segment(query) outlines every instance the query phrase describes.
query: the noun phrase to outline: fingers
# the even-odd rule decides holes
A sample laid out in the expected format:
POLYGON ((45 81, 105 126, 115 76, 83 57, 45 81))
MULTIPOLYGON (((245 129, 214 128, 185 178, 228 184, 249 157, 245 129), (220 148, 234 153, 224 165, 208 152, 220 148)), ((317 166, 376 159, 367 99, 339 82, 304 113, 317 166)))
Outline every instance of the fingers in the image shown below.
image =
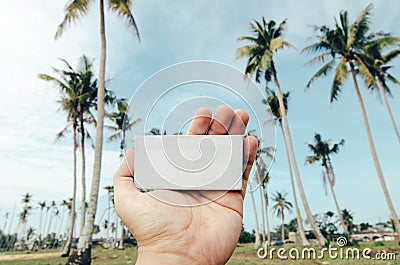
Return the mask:
POLYGON ((222 105, 217 108, 217 109, 213 119, 212 119, 208 132, 209 135, 223 135, 227 133, 233 119, 235 115, 235 111, 230 107, 227 105, 222 105))
POLYGON ((211 120, 212 116, 212 112, 207 108, 200 108, 196 113, 194 119, 193 119, 187 132, 187 134, 192 135, 204 135, 207 131, 209 127, 211 120))
POLYGON ((244 139, 243 153, 244 159, 244 165, 245 169, 243 173, 242 193, 243 199, 245 195, 247 183, 251 169, 255 159, 257 150, 258 148, 258 142, 257 138, 253 136, 249 136, 244 139))
POLYGON ((122 200, 130 201, 126 199, 128 198, 133 197, 141 193, 139 191, 134 184, 133 172, 134 160, 134 150, 128 150, 125 155, 123 160, 120 165, 113 178, 115 195, 115 207, 118 214, 122 206, 122 200))
POLYGON ((229 135, 242 135, 245 133, 246 127, 248 123, 249 119, 249 117, 248 113, 244 110, 238 109, 240 110, 236 110, 228 131, 229 135))

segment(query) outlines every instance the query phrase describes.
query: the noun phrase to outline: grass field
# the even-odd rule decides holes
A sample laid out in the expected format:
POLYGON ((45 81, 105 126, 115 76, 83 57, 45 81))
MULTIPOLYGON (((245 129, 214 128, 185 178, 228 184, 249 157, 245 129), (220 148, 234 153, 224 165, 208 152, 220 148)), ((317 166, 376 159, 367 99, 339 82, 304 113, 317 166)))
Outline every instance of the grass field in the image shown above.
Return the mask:
MULTIPOLYGON (((291 260, 281 260, 277 258, 272 259, 259 259, 257 256, 257 252, 250 243, 238 246, 228 263, 230 265, 248 264, 250 265, 273 264, 284 265, 295 264, 310 265, 314 264, 333 265, 355 264, 400 265, 400 256, 397 254, 396 260, 377 260, 373 259, 369 260, 363 259, 358 260, 344 259, 330 259, 328 258, 311 260, 307 259, 291 260)), ((17 252, 5 254, 4 253, 0 254, 0 264, 21 265, 58 265, 65 264, 66 258, 59 257, 59 251, 44 251, 31 253, 23 252, 17 252)), ((123 251, 103 249, 99 247, 94 249, 92 254, 93 258, 93 264, 105 264, 109 265, 120 264, 135 264, 137 255, 136 248, 128 248, 123 251)), ((371 248, 374 251, 392 249, 400 250, 397 242, 385 242, 385 246, 375 246, 374 242, 369 243, 360 243, 359 249, 371 248)), ((288 245, 284 247, 288 249, 294 245, 288 245)))

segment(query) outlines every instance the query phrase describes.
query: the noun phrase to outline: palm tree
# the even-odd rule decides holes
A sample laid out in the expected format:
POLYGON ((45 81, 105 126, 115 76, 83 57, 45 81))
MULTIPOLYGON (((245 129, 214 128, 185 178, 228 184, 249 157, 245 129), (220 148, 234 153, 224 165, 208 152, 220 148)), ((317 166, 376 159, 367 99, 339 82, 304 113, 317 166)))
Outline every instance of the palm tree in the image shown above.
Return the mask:
POLYGON ((237 49, 237 58, 247 57, 248 59, 245 70, 245 74, 251 77, 251 76, 255 75, 255 81, 260 83, 260 78, 263 76, 267 84, 273 80, 277 88, 279 105, 280 110, 285 132, 286 132, 289 152, 301 198, 312 229, 320 245, 325 244, 325 239, 314 222, 313 217, 304 190, 301 180, 295 156, 290 132, 283 100, 283 96, 278 78, 274 60, 274 55, 277 51, 286 47, 294 47, 291 44, 283 39, 283 34, 285 30, 286 20, 282 21, 278 26, 274 20, 268 22, 262 17, 262 24, 255 20, 254 23, 250 23, 252 30, 253 36, 243 36, 238 38, 239 41, 247 41, 251 43, 237 49))
POLYGON ((261 246, 262 242, 261 243, 260 233, 259 222, 258 217, 256 204, 254 196, 253 188, 250 181, 248 183, 250 191, 250 195, 252 203, 253 208, 253 212, 255 220, 255 241, 254 248, 257 249, 261 246))
MULTIPOLYGON (((267 232, 267 236, 268 244, 271 244, 271 236, 269 220, 268 207, 269 209, 269 201, 268 190, 267 190, 271 177, 268 171, 263 177, 261 181, 262 193, 264 196, 264 201, 266 224, 267 232)), ((262 162, 263 164, 260 169, 260 163, 257 165, 257 169, 256 169, 259 173, 263 172, 264 169, 266 173, 266 165, 262 159, 263 158, 260 158, 260 162, 262 162)))
POLYGON ((291 212, 292 204, 291 202, 290 202, 286 199, 287 193, 283 193, 278 191, 276 191, 275 195, 274 193, 272 200, 277 203, 271 207, 274 213, 276 213, 277 217, 281 218, 282 223, 281 226, 281 233, 282 241, 286 240, 285 239, 284 219, 285 215, 285 210, 291 212))
POLYGON ((35 229, 33 227, 29 227, 27 231, 26 238, 27 242, 28 241, 32 238, 35 233, 35 229))
MULTIPOLYGON (((265 191, 264 187, 263 189, 259 189, 260 198, 261 206, 261 215, 262 219, 261 226, 262 232, 261 230, 262 239, 262 243, 266 243, 266 236, 265 234, 267 229, 267 239, 268 245, 270 242, 269 221, 268 216, 268 212, 265 213, 264 207, 266 210, 268 207, 267 203, 265 200, 266 196, 263 196, 265 191)), ((262 184, 263 182, 263 177, 262 179, 264 167, 263 169, 263 163, 265 166, 265 163, 261 162, 257 162, 259 161, 263 161, 261 157, 258 156, 256 159, 256 168, 255 175, 257 182, 257 184, 262 184)), ((260 140, 259 143, 260 145, 260 140)))
MULTIPOLYGON (((114 123, 114 125, 106 125, 106 129, 107 128, 115 133, 108 137, 108 140, 111 141, 118 139, 120 139, 120 157, 122 158, 123 156, 125 132, 141 120, 142 119, 137 119, 134 121, 130 121, 129 116, 128 118, 127 111, 128 105, 125 98, 120 99, 116 99, 117 111, 108 114, 108 116, 114 123)), ((124 249, 123 245, 124 235, 124 226, 121 221, 121 236, 118 249, 122 250, 124 249)))
MULTIPOLYGON (((73 198, 69 198, 68 200, 63 200, 61 204, 63 206, 67 208, 68 210, 68 214, 71 219, 72 214, 73 198)), ((69 227, 67 227, 66 231, 70 231, 69 227)))
MULTIPOLYGON (((128 105, 125 98, 121 99, 116 99, 117 111, 116 111, 106 115, 112 120, 114 124, 112 125, 106 125, 106 128, 114 132, 111 136, 108 137, 108 140, 111 141, 118 139, 120 140, 120 157, 124 156, 123 155, 125 134, 126 130, 128 130, 142 119, 137 119, 131 122, 127 114, 128 105)), ((152 130, 158 130, 157 128, 152 130)))
POLYGON ((334 144, 331 148, 329 140, 322 140, 321 134, 315 133, 314 138, 314 144, 308 144, 308 146, 313 155, 307 156, 306 159, 306 163, 313 164, 320 161, 323 168, 323 172, 322 172, 324 188, 326 193, 327 193, 326 185, 328 184, 336 207, 341 225, 345 234, 348 234, 347 226, 346 226, 342 217, 340 209, 334 189, 336 178, 333 167, 331 161, 330 155, 338 153, 340 146, 344 146, 344 138, 338 143, 334 144))
MULTIPOLYGON (((274 91, 270 89, 267 89, 267 93, 268 97, 267 100, 263 100, 263 104, 268 104, 271 112, 274 118, 274 121, 278 123, 281 130, 282 136, 284 143, 287 160, 292 191, 294 200, 294 204, 296 213, 296 218, 298 226, 298 231, 300 236, 301 244, 304 246, 308 246, 310 245, 306 237, 302 219, 297 199, 296 191, 295 186, 295 181, 293 175, 289 152, 287 144, 287 141, 282 122, 281 113, 279 107, 279 100, 274 91)), ((283 94, 283 102, 287 114, 288 107, 288 103, 290 95, 290 91, 283 94)))
POLYGON ((47 236, 46 231, 46 227, 47 223, 48 215, 50 209, 50 205, 48 205, 44 208, 46 208, 45 216, 45 220, 42 227, 43 231, 42 232, 44 239, 47 236))
POLYGON ((54 202, 53 200, 50 205, 50 209, 54 211, 51 211, 50 214, 50 221, 48 225, 47 234, 51 234, 52 233, 51 228, 52 222, 54 218, 53 217, 53 216, 57 209, 56 204, 55 200, 54 202))
POLYGON ((26 225, 28 221, 28 217, 31 212, 32 208, 31 201, 32 203, 32 195, 28 193, 25 193, 23 196, 21 201, 23 205, 23 207, 22 211, 19 215, 19 221, 21 225, 22 223, 22 229, 21 238, 23 238, 25 234, 26 230, 26 225))
MULTIPOLYGON (((400 143, 400 134, 398 129, 390 106, 387 98, 387 94, 392 95, 388 83, 389 82, 399 85, 400 83, 394 76, 389 73, 389 70, 393 67, 387 64, 400 55, 400 48, 397 48, 388 52, 384 56, 381 51, 386 47, 388 43, 374 43, 371 45, 367 45, 364 49, 364 53, 360 55, 362 56, 370 72, 374 75, 375 79, 371 80, 365 79, 367 86, 374 89, 375 87, 383 96, 384 102, 386 107, 394 130, 398 140, 400 143)), ((390 42, 390 44, 400 42, 400 37, 391 37, 394 38, 390 42)), ((389 34, 385 34, 385 36, 392 36, 389 34)))
POLYGON ((366 34, 369 30, 370 12, 372 5, 368 5, 367 8, 360 12, 357 19, 351 24, 349 23, 347 10, 340 13, 340 20, 335 22, 335 28, 332 29, 326 26, 315 27, 321 33, 317 37, 317 42, 303 49, 303 51, 323 52, 308 62, 311 63, 321 62, 325 63, 314 75, 307 84, 307 88, 319 77, 325 76, 335 68, 335 73, 330 95, 330 99, 331 103, 337 99, 346 78, 351 74, 361 110, 364 123, 372 156, 380 183, 389 209, 392 217, 395 221, 396 232, 400 234, 400 224, 388 190, 378 157, 372 135, 363 99, 357 81, 356 75, 359 74, 370 83, 374 81, 374 75, 370 71, 363 58, 362 54, 365 47, 378 43, 383 44, 392 42, 393 38, 386 36, 377 35, 371 39, 367 38, 366 34), (327 63, 324 62, 331 58, 327 63), (339 61, 336 66, 337 59, 339 61))
MULTIPOLYGON (((109 224, 111 218, 110 214, 111 212, 111 208, 110 203, 111 201, 114 205, 114 195, 113 197, 114 190, 114 186, 106 186, 103 188, 107 191, 108 197, 108 201, 107 199, 108 205, 107 209, 108 213, 107 224, 109 224)), ((104 227, 106 230, 106 237, 108 242, 109 240, 109 226, 106 227, 108 228, 104 227)))
POLYGON ((38 226, 39 241, 41 241, 42 237, 43 230, 42 223, 43 211, 46 207, 46 201, 43 201, 38 203, 40 210, 39 227, 38 226))
POLYGON ((85 56, 81 56, 81 64, 79 68, 78 72, 80 79, 80 99, 78 103, 79 122, 79 126, 78 130, 80 133, 81 161, 81 202, 80 225, 80 231, 82 231, 84 226, 85 219, 86 213, 86 169, 85 146, 85 138, 92 140, 89 132, 85 128, 85 123, 96 123, 96 120, 92 112, 92 108, 96 108, 97 100, 97 80, 94 76, 92 69, 93 63, 85 56))
POLYGON ((346 209, 344 209, 341 211, 341 215, 343 218, 344 222, 347 227, 347 231, 348 230, 350 234, 351 233, 354 226, 353 219, 353 213, 350 211, 346 209))
POLYGON ((7 223, 9 216, 9 212, 6 212, 4 215, 4 222, 2 227, 3 227, 0 234, 4 235, 6 233, 5 230, 6 232, 7 223))
MULTIPOLYGON (((251 180, 250 183, 250 191, 252 195, 252 200, 254 200, 253 192, 260 186, 263 188, 259 190, 261 206, 261 215, 262 219, 261 226, 262 243, 268 242, 269 245, 271 241, 271 236, 269 224, 268 205, 268 197, 267 188, 270 178, 267 166, 262 156, 264 153, 268 158, 273 159, 273 154, 275 150, 273 147, 261 147, 262 140, 256 135, 254 130, 250 130, 247 134, 249 136, 251 135, 256 137, 258 141, 258 147, 255 160, 256 166, 255 174, 253 178, 256 180, 257 186, 256 188, 251 187, 251 180), (267 230, 267 240, 266 237, 265 230, 267 230)), ((258 219, 256 209, 255 202, 253 202, 253 208, 255 212, 255 217, 258 224, 258 219)), ((257 244, 257 237, 256 239, 256 246, 257 244)))
POLYGON ((61 77, 57 78, 46 74, 40 74, 38 78, 55 83, 60 89, 62 95, 59 101, 61 107, 67 114, 67 124, 64 129, 57 134, 57 139, 63 137, 71 126, 73 133, 73 181, 72 204, 71 224, 69 229, 67 241, 62 251, 61 256, 68 256, 70 251, 72 240, 75 221, 76 194, 77 176, 77 135, 79 123, 79 112, 78 107, 81 94, 80 93, 80 84, 79 75, 75 72, 67 61, 62 60, 65 64, 67 69, 63 70, 53 69, 61 77))
MULTIPOLYGON (((87 214, 87 219, 79 240, 78 249, 79 254, 86 253, 85 257, 82 255, 76 255, 75 259, 86 263, 90 263, 90 251, 86 249, 91 248, 91 241, 93 230, 95 216, 97 209, 97 203, 99 190, 102 154, 103 134, 104 110, 105 84, 106 52, 105 14, 104 11, 104 0, 99 0, 100 24, 100 29, 101 51, 99 73, 99 81, 97 95, 98 100, 97 105, 97 122, 96 137, 95 154, 93 172, 92 185, 90 195, 90 202, 87 214)), ((55 37, 56 38, 60 37, 64 31, 65 27, 73 21, 75 21, 88 13, 89 7, 95 1, 91 0, 80 1, 76 0, 70 0, 66 6, 64 19, 58 27, 55 37)), ((131 11, 132 1, 128 0, 108 0, 109 7, 111 11, 116 13, 127 20, 134 29, 139 40, 140 41, 139 31, 134 17, 131 11)))

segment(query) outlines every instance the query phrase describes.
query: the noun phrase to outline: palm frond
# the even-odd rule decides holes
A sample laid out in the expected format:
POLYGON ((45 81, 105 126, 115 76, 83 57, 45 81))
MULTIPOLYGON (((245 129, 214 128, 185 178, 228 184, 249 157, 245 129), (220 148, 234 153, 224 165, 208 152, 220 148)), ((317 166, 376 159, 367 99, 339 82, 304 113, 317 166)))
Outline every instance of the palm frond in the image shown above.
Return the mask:
POLYGON ((363 60, 359 57, 358 58, 357 56, 356 61, 358 68, 358 72, 363 78, 368 87, 374 89, 379 93, 379 88, 376 82, 375 76, 371 73, 371 68, 366 65, 363 60))
POLYGON ((373 5, 369 4, 365 9, 360 12, 355 22, 350 26, 348 31, 350 35, 348 37, 347 47, 349 50, 351 46, 356 47, 360 45, 364 44, 366 38, 366 34, 370 27, 370 16, 373 5))
POLYGON ((335 61, 333 58, 332 60, 328 62, 323 66, 313 75, 309 81, 306 86, 306 88, 310 88, 311 84, 317 79, 321 77, 323 77, 329 74, 333 68, 335 63, 335 61))
POLYGON ((399 85, 400 85, 400 81, 396 79, 393 75, 389 74, 388 75, 387 73, 386 78, 394 84, 399 85))
POLYGON ((65 8, 65 15, 63 20, 59 25, 57 31, 55 35, 55 39, 58 39, 63 34, 64 30, 71 22, 76 20, 80 18, 86 14, 92 1, 93 0, 71 0, 67 5, 65 8))
POLYGON ((315 156, 315 155, 313 156, 307 156, 306 159, 305 163, 308 164, 314 164, 316 162, 320 161, 321 157, 319 156, 315 156))
POLYGON ((68 134, 69 130, 69 124, 67 124, 63 129, 56 134, 56 136, 55 141, 56 141, 64 137, 67 132, 68 134))
POLYGON ((345 57, 342 57, 339 63, 336 68, 335 73, 334 79, 332 84, 330 98, 330 102, 332 102, 338 99, 338 96, 341 91, 341 87, 343 84, 348 75, 348 71, 346 59, 345 57))
POLYGON ((366 43, 365 45, 367 48, 370 47, 376 46, 380 49, 390 46, 398 45, 400 42, 400 37, 390 35, 386 35, 384 36, 380 36, 376 38, 374 38, 366 43))
POLYGON ((387 53, 384 57, 384 61, 385 63, 389 63, 392 60, 396 58, 400 55, 400 48, 396 48, 398 49, 395 49, 387 53))
POLYGON ((306 65, 313 65, 320 62, 324 63, 324 62, 330 58, 331 58, 332 54, 329 52, 325 52, 321 54, 316 56, 307 62, 306 61, 306 65))
POLYGON ((138 27, 135 19, 133 15, 131 10, 132 2, 131 0, 110 0, 108 1, 110 10, 115 12, 120 16, 126 19, 127 19, 128 23, 134 28, 134 30, 139 42, 141 41, 138 27))
POLYGON ((118 133, 115 133, 111 135, 108 137, 108 141, 112 141, 120 138, 121 136, 121 132, 116 132, 118 133))

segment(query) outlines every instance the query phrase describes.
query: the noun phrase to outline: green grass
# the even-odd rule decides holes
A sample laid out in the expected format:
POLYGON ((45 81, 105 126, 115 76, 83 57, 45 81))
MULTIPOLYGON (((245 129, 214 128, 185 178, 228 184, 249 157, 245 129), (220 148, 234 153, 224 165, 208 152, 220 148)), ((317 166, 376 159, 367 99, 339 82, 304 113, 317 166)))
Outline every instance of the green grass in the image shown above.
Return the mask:
MULTIPOLYGON (((340 265, 355 264, 378 265, 382 264, 389 265, 400 265, 400 258, 399 255, 395 261, 390 261, 364 260, 366 259, 357 260, 337 259, 333 260, 326 257, 324 260, 281 260, 277 258, 272 259, 259 259, 257 256, 257 251, 254 249, 252 244, 244 244, 238 246, 228 263, 230 265, 237 265, 241 264, 256 265, 274 264, 283 265, 295 264, 310 265, 321 264, 340 265)), ((33 252, 26 256, 26 252, 22 252, 18 253, 14 252, 9 254, 0 253, 0 264, 21 265, 64 265, 67 259, 65 258, 58 257, 58 251, 33 252), (12 255, 14 259, 5 261, 1 258, 6 255, 12 255), (34 258, 43 253, 50 255, 55 255, 57 256, 34 258), (27 258, 22 258, 24 255, 27 258)), ((135 264, 137 256, 136 248, 129 248, 123 251, 115 250, 109 250, 98 247, 93 250, 92 256, 93 260, 92 264, 105 264, 109 265, 120 264, 135 264)), ((399 246, 397 242, 384 242, 384 246, 375 247, 375 242, 361 242, 359 248, 362 249, 368 247, 374 250, 393 248, 391 249, 399 249, 399 246)), ((285 245, 286 250, 294 245, 285 245)))

